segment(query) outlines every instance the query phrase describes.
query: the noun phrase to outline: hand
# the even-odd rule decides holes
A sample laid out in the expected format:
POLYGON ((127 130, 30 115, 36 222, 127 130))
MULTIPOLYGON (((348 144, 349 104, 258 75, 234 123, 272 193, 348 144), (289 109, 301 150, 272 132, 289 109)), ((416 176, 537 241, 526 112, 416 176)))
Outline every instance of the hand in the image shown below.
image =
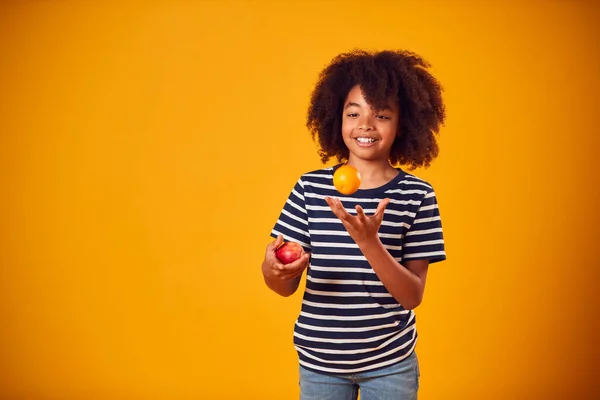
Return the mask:
POLYGON ((351 215, 347 212, 338 198, 325 197, 325 199, 335 215, 339 218, 354 241, 360 246, 364 243, 377 238, 379 228, 383 218, 385 208, 390 202, 390 198, 385 198, 379 203, 375 213, 371 216, 366 216, 363 209, 360 205, 356 205, 357 216, 351 215))
POLYGON ((301 257, 297 260, 289 264, 282 264, 276 256, 275 251, 283 241, 282 235, 279 235, 276 240, 272 242, 267 246, 266 251, 265 258, 262 265, 262 271, 266 279, 273 279, 273 278, 285 281, 290 281, 300 276, 308 265, 308 262, 310 255, 303 250, 301 257))

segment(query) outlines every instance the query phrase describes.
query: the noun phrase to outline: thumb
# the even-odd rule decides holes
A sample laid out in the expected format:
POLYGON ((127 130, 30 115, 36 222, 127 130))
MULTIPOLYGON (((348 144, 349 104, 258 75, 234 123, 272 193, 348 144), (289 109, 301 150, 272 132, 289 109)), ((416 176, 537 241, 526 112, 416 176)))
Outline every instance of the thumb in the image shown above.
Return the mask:
POLYGON ((375 216, 382 219, 383 218, 383 214, 386 207, 389 204, 390 200, 389 198, 384 198, 379 204, 374 215, 375 216))
POLYGON ((274 250, 278 248, 281 244, 283 241, 283 237, 280 233, 277 238, 272 242, 270 246, 270 250, 274 250))

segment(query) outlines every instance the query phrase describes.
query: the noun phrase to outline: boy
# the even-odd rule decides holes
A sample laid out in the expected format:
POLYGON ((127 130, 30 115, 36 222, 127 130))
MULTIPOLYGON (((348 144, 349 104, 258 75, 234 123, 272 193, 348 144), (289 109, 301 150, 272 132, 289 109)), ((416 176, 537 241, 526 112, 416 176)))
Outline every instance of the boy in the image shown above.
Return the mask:
POLYGON ((429 65, 418 55, 404 51, 377 52, 355 51, 337 56, 322 72, 311 97, 307 125, 319 145, 323 164, 334 156, 341 164, 303 174, 296 183, 271 233, 276 240, 268 245, 262 267, 266 285, 281 296, 289 296, 297 290, 304 270, 308 267, 306 287, 300 313, 294 327, 294 344, 299 356, 301 400, 320 399, 345 400, 356 399, 359 389, 362 400, 383 399, 417 399, 419 367, 415 349, 417 338, 414 310, 422 301, 429 264, 446 259, 441 221, 435 193, 431 185, 396 166, 401 163, 409 168, 428 167, 438 153, 436 135, 446 116, 439 83, 426 69, 429 65), (340 196, 332 184, 333 173, 345 162, 361 172, 360 190, 349 196, 340 196), (306 251, 299 260, 285 266, 275 258, 275 250, 284 240, 298 242, 306 251))

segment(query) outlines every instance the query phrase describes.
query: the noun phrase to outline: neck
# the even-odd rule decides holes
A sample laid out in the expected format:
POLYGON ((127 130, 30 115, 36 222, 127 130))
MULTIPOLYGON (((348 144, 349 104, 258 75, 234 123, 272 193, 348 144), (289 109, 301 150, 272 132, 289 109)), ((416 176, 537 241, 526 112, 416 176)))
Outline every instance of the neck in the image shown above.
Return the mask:
POLYGON ((351 155, 347 163, 348 165, 352 166, 361 172, 361 174, 365 174, 370 175, 379 174, 395 169, 390 165, 388 160, 365 160, 356 158, 351 155))
POLYGON ((388 160, 366 160, 354 158, 351 156, 348 161, 347 164, 357 169, 361 175, 361 189, 366 189, 382 185, 388 182, 396 176, 398 172, 395 168, 390 165, 388 160))

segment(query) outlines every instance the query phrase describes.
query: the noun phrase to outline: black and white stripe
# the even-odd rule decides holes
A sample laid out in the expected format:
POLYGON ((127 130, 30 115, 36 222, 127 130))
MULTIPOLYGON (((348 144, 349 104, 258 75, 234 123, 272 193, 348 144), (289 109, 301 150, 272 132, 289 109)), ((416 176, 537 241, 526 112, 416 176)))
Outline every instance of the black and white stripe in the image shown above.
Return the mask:
POLYGON ((434 190, 428 183, 399 169, 397 177, 380 188, 357 191, 353 196, 342 196, 333 186, 332 178, 335 166, 304 174, 295 184, 271 233, 274 238, 280 233, 288 241, 295 241, 312 253, 301 310, 294 328, 294 343, 302 366, 323 372, 336 373, 351 373, 369 370, 393 364, 410 355, 418 339, 414 312, 403 308, 389 293, 379 280, 360 250, 324 200, 326 196, 338 197, 348 212, 355 215, 355 205, 361 205, 367 214, 372 214, 381 200, 390 198, 378 235, 387 251, 401 264, 404 260, 427 259, 432 263, 446 259, 440 214, 434 190))

